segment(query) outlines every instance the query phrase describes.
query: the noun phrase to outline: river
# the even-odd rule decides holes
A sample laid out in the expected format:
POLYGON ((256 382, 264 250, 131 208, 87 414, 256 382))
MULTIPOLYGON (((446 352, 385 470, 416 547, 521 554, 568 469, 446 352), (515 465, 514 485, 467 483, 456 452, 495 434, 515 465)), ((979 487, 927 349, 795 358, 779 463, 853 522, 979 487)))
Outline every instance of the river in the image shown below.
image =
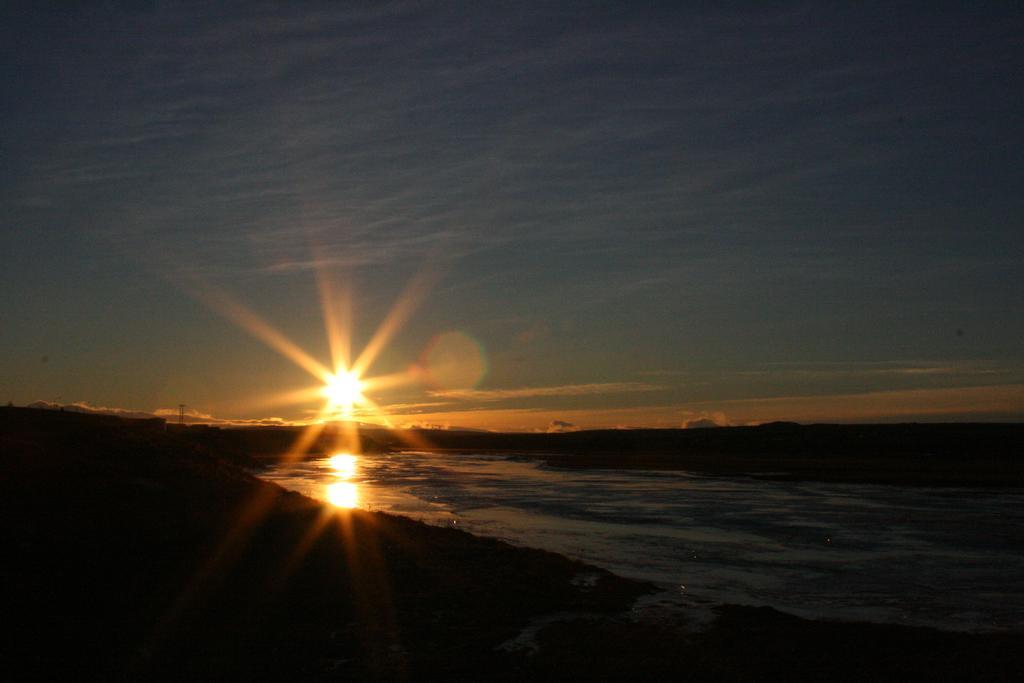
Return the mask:
POLYGON ((625 576, 655 582, 664 589, 660 602, 690 608, 705 608, 718 603, 766 605, 802 616, 920 625, 967 631, 1021 630, 1024 626, 1024 493, 1008 489, 928 488, 770 481, 739 477, 704 477, 685 472, 552 468, 537 460, 507 455, 462 455, 410 451, 393 454, 338 455, 272 467, 260 475, 287 488, 339 505, 387 512, 568 555, 625 576))

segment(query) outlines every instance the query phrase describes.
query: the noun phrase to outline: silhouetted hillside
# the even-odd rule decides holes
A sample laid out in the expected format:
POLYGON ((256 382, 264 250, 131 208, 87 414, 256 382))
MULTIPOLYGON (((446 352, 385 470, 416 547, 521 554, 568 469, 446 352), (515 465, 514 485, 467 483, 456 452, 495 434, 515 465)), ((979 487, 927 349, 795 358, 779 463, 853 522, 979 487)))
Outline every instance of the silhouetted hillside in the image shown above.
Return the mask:
POLYGON ((0 533, 4 554, 0 598, 6 635, 0 643, 0 680, 383 680, 514 681, 537 680, 817 680, 856 681, 1013 680, 1024 668, 1024 636, 1017 634, 972 635, 904 627, 803 620, 765 608, 722 607, 719 619, 703 631, 688 631, 678 623, 631 620, 629 606, 650 587, 562 557, 384 514, 336 510, 259 480, 216 454, 208 441, 192 440, 193 430, 165 430, 162 424, 88 415, 0 409, 0 533), (506 650, 501 646, 533 624, 536 650, 506 650))

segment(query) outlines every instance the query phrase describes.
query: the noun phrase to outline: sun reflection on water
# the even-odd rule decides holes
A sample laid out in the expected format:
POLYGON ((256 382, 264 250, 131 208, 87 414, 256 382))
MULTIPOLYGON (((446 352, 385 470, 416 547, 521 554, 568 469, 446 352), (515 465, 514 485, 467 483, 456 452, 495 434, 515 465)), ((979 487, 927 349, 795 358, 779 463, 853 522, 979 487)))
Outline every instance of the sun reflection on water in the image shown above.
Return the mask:
POLYGON ((333 470, 336 476, 341 479, 349 479, 353 477, 357 470, 358 460, 357 456, 346 453, 340 453, 332 456, 328 459, 328 463, 333 470))
POLYGON ((358 487, 355 483, 344 481, 340 481, 329 484, 326 488, 326 500, 336 507, 349 509, 357 507, 359 502, 359 496, 358 487))
POLYGON ((334 481, 326 486, 325 495, 326 500, 336 507, 349 509, 357 507, 359 503, 359 486, 351 480, 356 474, 358 467, 358 457, 348 453, 337 453, 328 458, 327 463, 333 471, 334 481))

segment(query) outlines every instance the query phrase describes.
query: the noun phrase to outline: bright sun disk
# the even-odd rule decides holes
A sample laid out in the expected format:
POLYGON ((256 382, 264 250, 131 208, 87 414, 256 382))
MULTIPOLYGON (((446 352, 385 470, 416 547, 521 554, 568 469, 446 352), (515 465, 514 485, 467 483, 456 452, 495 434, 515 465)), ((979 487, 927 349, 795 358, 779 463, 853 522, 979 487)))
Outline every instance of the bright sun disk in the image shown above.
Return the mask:
POLYGON ((355 373, 350 371, 341 371, 336 374, 329 376, 323 388, 323 393, 329 401, 335 405, 344 406, 351 406, 364 400, 362 392, 364 387, 363 383, 355 373))

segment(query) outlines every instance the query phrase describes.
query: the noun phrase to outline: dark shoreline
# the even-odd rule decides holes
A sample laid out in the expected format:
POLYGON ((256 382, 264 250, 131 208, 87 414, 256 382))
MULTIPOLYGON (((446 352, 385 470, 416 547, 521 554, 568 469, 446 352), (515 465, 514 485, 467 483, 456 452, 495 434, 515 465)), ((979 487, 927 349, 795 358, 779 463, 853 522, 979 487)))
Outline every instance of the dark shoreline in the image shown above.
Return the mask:
MULTIPOLYGON (((551 434, 501 434, 484 432, 422 431, 416 435, 437 449, 514 452, 540 459, 554 467, 683 470, 714 476, 749 476, 776 480, 884 484, 907 486, 1024 487, 1024 424, 1002 423, 854 425, 771 423, 754 427, 730 427, 695 429, 598 430, 551 434)), ((366 430, 372 438, 388 447, 399 447, 403 443, 383 430, 366 430)))
POLYGON ((417 680, 658 679, 688 676, 693 680, 1011 680, 1024 671, 1024 633, 968 634, 907 627, 805 620, 766 608, 720 607, 718 619, 704 631, 689 631, 681 624, 632 621, 628 612, 635 599, 652 588, 563 557, 379 513, 336 511, 246 474, 240 453, 214 448, 195 430, 168 431, 140 422, 19 409, 0 409, 0 527, 5 549, 5 579, 0 585, 8 634, 0 650, 0 679, 17 680, 75 675, 102 679, 159 680, 417 680), (506 651, 498 647, 536 619, 560 612, 586 616, 545 626, 537 635, 538 652, 506 651), (598 576, 596 583, 577 581, 581 575, 598 576))

